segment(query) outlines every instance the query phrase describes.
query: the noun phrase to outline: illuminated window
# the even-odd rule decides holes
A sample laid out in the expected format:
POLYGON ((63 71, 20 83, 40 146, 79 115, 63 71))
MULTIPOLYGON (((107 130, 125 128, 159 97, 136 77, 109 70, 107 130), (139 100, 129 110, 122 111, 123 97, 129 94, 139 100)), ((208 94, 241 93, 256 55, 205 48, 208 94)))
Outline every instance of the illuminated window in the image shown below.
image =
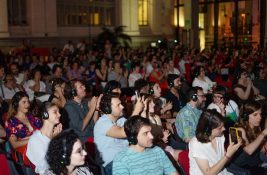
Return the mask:
POLYGON ((9 25, 17 26, 20 25, 27 25, 26 12, 26 0, 7 0, 8 6, 8 21, 9 25))
POLYGON ((141 27, 142 26, 148 25, 148 0, 138 0, 138 23, 141 27))
POLYGON ((104 4, 102 0, 90 0, 86 1, 82 0, 74 0, 76 1, 68 0, 57 0, 57 12, 58 25, 61 26, 89 26, 87 25, 94 26, 104 25, 107 26, 114 25, 115 23, 115 0, 105 0, 104 4))

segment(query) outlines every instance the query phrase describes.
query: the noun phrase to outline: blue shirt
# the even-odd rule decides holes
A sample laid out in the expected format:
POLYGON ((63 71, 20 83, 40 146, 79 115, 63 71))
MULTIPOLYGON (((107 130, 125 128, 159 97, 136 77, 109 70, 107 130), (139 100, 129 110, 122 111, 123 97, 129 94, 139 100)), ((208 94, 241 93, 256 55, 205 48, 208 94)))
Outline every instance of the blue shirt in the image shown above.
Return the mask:
POLYGON ((115 122, 114 122, 110 119, 109 119, 107 115, 102 115, 96 123, 94 129, 94 141, 96 145, 101 157, 103 161, 102 163, 104 167, 108 164, 113 161, 115 155, 119 152, 126 148, 129 145, 127 140, 125 139, 119 139, 107 136, 107 132, 109 131, 111 127, 115 125, 123 127, 124 123, 127 120, 123 117, 121 118, 115 122))
POLYGON ((114 157, 113 165, 112 174, 117 175, 168 175, 172 173, 176 172, 176 170, 169 159, 161 148, 155 146, 155 147, 151 148, 147 148, 142 152, 137 152, 131 148, 128 148, 117 154, 115 158, 114 157))
POLYGON ((198 109, 193 107, 188 103, 187 102, 186 106, 181 109, 177 115, 175 124, 178 135, 183 139, 190 139, 194 137, 195 136, 195 132, 197 125, 199 119, 202 112, 202 111, 198 109))

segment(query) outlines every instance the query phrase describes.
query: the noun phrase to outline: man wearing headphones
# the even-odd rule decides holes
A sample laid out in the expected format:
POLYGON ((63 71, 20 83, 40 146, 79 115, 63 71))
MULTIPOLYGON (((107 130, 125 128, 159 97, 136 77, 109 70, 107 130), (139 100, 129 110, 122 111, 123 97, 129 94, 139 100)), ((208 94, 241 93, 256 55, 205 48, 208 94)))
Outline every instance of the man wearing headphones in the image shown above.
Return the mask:
MULTIPOLYGON (((112 165, 114 157, 117 153, 121 151, 128 146, 128 142, 123 138, 126 138, 126 135, 124 131, 124 122, 127 120, 123 117, 121 117, 123 114, 123 106, 119 97, 118 93, 113 93, 109 94, 104 94, 101 100, 99 105, 100 109, 103 114, 96 123, 94 129, 94 140, 103 162, 102 163, 105 171, 105 175, 112 175, 112 165)), ((143 102, 138 97, 133 114, 139 114, 143 107, 143 102)))
POLYGON ((195 136, 195 132, 198 121, 200 116, 202 112, 201 108, 203 108, 205 104, 206 98, 202 88, 197 86, 193 87, 189 93, 189 101, 179 112, 176 117, 176 120, 175 124, 178 135, 187 143, 195 136))
POLYGON ((149 119, 138 116, 133 116, 126 121, 124 127, 125 132, 130 146, 119 153, 115 157, 113 163, 113 170, 112 172, 114 175, 119 174, 155 174, 178 175, 178 173, 165 153, 162 149, 156 146, 152 147, 153 145, 153 136, 151 132, 151 127, 149 119))
POLYGON ((98 103, 98 97, 92 97, 91 101, 87 101, 84 99, 86 96, 86 89, 84 84, 78 80, 75 80, 71 82, 71 86, 66 89, 68 91, 69 99, 66 103, 64 108, 65 108, 68 114, 69 122, 69 127, 73 129, 78 135, 81 141, 84 142, 89 138, 93 138, 93 130, 95 121, 98 119, 98 111, 95 110, 98 103))
POLYGON ((171 102, 173 105, 172 110, 173 116, 176 116, 178 112, 179 112, 181 108, 185 106, 186 102, 186 98, 184 94, 180 91, 181 85, 181 77, 179 75, 173 74, 169 74, 167 78, 168 86, 169 86, 169 90, 164 97, 165 98, 167 102, 171 102))

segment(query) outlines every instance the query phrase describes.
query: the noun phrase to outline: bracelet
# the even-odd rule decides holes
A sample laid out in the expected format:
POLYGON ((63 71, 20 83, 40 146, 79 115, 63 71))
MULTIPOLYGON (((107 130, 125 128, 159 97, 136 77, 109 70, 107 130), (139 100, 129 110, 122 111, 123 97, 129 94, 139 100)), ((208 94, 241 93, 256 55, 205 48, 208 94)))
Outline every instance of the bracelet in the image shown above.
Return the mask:
POLYGON ((224 155, 227 160, 230 160, 232 158, 226 155, 228 154, 226 154, 224 155))

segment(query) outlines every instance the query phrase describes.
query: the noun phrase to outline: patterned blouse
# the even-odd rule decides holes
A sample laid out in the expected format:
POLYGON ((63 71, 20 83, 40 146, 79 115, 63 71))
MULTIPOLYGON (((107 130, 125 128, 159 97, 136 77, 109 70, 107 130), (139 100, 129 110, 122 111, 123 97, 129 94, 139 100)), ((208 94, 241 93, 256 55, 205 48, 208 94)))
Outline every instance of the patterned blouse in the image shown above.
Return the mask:
POLYGON ((27 117, 30 123, 33 128, 33 131, 30 131, 29 128, 18 119, 15 117, 10 118, 9 120, 5 122, 5 126, 7 135, 7 137, 9 137, 13 135, 15 135, 18 139, 22 139, 26 137, 31 136, 33 132, 37 129, 40 129, 42 125, 42 121, 38 118, 31 115, 27 115, 26 117, 27 117))
MULTIPOLYGON (((84 166, 85 167, 78 167, 76 173, 76 175, 93 175, 93 174, 90 170, 89 168, 84 166)), ((44 174, 45 175, 55 175, 52 170, 46 170, 44 174)))

